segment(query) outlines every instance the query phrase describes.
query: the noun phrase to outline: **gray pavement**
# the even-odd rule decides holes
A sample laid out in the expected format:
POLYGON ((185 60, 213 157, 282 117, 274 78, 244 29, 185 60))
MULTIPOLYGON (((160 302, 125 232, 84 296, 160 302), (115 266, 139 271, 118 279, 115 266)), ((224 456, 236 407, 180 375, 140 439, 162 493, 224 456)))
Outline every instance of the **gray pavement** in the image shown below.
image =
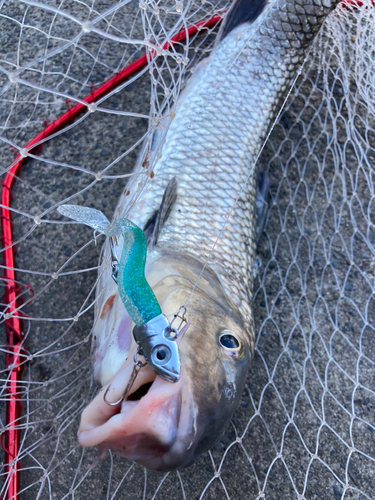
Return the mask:
MULTIPOLYGON (((96 391, 90 376, 90 331, 94 317, 92 306, 77 321, 49 321, 73 317, 92 303, 96 270, 60 276, 55 280, 50 276, 72 257, 63 272, 96 268, 102 242, 82 248, 92 238, 89 228, 52 222, 63 220, 54 209, 43 217, 47 221, 36 227, 31 217, 13 214, 14 234, 19 241, 17 258, 18 280, 31 285, 36 297, 25 309, 32 319, 25 346, 33 358, 25 367, 24 378, 28 391, 24 393, 22 500, 55 498, 96 499, 197 499, 205 491, 205 499, 297 499, 299 494, 310 500, 343 498, 344 484, 351 486, 344 498, 357 499, 372 498, 375 485, 374 396, 375 355, 371 325, 375 321, 370 282, 374 277, 374 231, 368 233, 366 214, 373 204, 369 168, 375 157, 372 145, 362 154, 363 174, 359 167, 361 153, 356 146, 345 148, 348 132, 343 121, 312 122, 306 141, 302 140, 307 124, 321 104, 319 91, 308 100, 299 97, 282 117, 259 163, 270 171, 270 209, 259 251, 260 264, 254 306, 258 337, 256 354, 248 378, 248 385, 233 421, 220 443, 188 469, 165 476, 111 455, 92 470, 88 469, 97 454, 93 449, 82 451, 75 440, 81 411, 96 391), (329 140, 335 134, 335 146, 329 140)), ((72 167, 81 167, 97 173, 117 159, 147 131, 147 120, 97 112, 44 145, 39 155, 56 163, 28 159, 13 190, 13 208, 35 217, 75 193, 74 202, 102 210, 110 219, 127 179, 103 179, 91 185, 95 177, 72 167)), ((49 94, 20 85, 16 94, 9 88, 0 104, 0 122, 9 124, 1 134, 23 145, 41 128, 41 120, 59 116, 66 106, 64 99, 56 106, 49 94), (38 96, 38 106, 31 103, 38 96)), ((100 53, 106 66, 95 63, 81 50, 66 52, 55 65, 72 63, 71 77, 81 81, 91 72, 90 82, 104 81, 121 59, 119 46, 108 44, 100 53)), ((150 97, 148 73, 105 102, 105 108, 148 114, 150 97)), ((15 40, 27 37, 2 17, 3 22, 1 57, 13 62, 17 52, 15 40)), ((83 96, 91 90, 54 74, 50 66, 50 87, 60 79, 59 88, 83 96)), ((138 155, 137 148, 111 167, 112 176, 131 172, 138 155)), ((48 13, 41 17, 30 8, 28 20, 48 28, 53 23, 48 13)), ((330 104, 343 102, 344 88, 336 83, 330 104)), ((12 160, 13 153, 7 145, 0 150, 2 168, 12 160)), ((22 19, 21 7, 8 3, 5 12, 22 19)), ((66 37, 76 35, 75 28, 64 22, 59 28, 66 37)), ((79 44, 93 52, 99 50, 94 37, 79 44)), ((132 19, 131 8, 121 27, 128 30, 132 19)), ((85 14, 88 9, 75 3, 74 15, 85 14)), ((307 81, 299 95, 309 95, 312 81, 307 81)), ((366 116, 368 129, 375 130, 374 116, 366 116)), ((321 86, 322 80, 313 69, 309 76, 321 86)), ((37 50, 43 50, 43 41, 38 42, 29 31, 37 50)), ((320 108, 319 117, 326 117, 326 105, 320 108)), ((363 125, 358 125, 359 134, 365 135, 363 125)), ((37 82, 37 73, 28 75, 37 82)), ((365 108, 357 111, 365 117, 365 108)))

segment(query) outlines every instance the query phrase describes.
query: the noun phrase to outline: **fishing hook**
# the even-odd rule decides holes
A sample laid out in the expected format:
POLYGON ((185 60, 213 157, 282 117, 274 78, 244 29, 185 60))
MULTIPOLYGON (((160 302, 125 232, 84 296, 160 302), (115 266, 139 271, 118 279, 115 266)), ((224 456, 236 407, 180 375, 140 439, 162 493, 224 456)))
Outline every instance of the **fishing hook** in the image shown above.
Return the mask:
POLYGON ((142 362, 137 359, 137 354, 142 355, 142 350, 139 345, 137 350, 134 355, 134 364, 133 369, 125 389, 120 399, 116 402, 111 403, 107 399, 107 395, 110 389, 111 385, 110 383, 103 396, 103 399, 106 404, 110 406, 116 406, 126 400, 133 385, 139 372, 142 367, 146 366, 147 362, 142 362))
POLYGON ((115 237, 111 237, 110 240, 111 261, 112 272, 111 276, 117 285, 118 280, 117 279, 119 266, 119 262, 116 253, 115 245, 117 245, 117 242, 115 241, 115 237))

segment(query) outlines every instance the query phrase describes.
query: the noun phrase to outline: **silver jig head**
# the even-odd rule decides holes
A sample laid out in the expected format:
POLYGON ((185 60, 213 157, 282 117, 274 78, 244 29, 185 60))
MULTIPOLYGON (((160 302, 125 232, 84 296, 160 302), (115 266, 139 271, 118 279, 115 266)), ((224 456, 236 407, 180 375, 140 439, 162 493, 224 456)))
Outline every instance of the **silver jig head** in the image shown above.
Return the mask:
POLYGON ((180 377, 180 359, 178 345, 176 341, 179 332, 171 326, 165 315, 161 314, 139 327, 135 326, 133 330, 133 335, 136 342, 141 345, 143 354, 147 362, 156 373, 164 379, 170 382, 174 383, 178 381, 180 377))

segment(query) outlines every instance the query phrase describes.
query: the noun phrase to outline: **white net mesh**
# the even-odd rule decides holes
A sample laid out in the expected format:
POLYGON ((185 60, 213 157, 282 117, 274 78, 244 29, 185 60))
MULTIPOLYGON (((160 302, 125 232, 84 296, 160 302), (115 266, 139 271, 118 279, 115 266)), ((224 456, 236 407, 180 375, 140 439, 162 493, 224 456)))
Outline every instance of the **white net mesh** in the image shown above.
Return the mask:
MULTIPOLYGON (((270 208, 260 245, 254 309, 258 333, 255 356, 240 407, 221 442, 189 469, 164 475, 152 472, 112 455, 93 469, 88 468, 97 452, 79 448, 76 437, 80 414, 97 390, 91 379, 89 354, 97 265, 100 249, 88 228, 64 222, 55 207, 68 201, 101 209, 110 219, 140 150, 165 112, 173 112, 176 98, 196 63, 210 53, 217 29, 204 29, 169 50, 162 49, 180 29, 211 17, 226 7, 226 2, 134 2, 78 1, 26 2, 0 1, 0 154, 2 178, 14 163, 14 157, 45 127, 129 63, 156 46, 158 56, 143 69, 49 139, 42 139, 43 149, 31 152, 13 186, 12 214, 14 242, 18 248, 16 260, 19 294, 23 296, 25 343, 24 370, 18 392, 23 404, 22 417, 15 423, 21 431, 21 499, 77 498, 114 499, 154 498, 257 499, 372 499, 375 486, 375 352, 374 331, 375 309, 375 196, 374 192, 375 134, 375 10, 368 0, 362 7, 340 7, 327 21, 313 47, 259 161, 270 175, 270 208)), ((5 368, 5 327, 1 334, 1 408, 2 438, 7 433, 5 412, 9 372, 5 368)), ((147 163, 139 181, 141 188, 152 173, 147 163)), ((2 491, 7 496, 10 481, 4 469, 2 491)))

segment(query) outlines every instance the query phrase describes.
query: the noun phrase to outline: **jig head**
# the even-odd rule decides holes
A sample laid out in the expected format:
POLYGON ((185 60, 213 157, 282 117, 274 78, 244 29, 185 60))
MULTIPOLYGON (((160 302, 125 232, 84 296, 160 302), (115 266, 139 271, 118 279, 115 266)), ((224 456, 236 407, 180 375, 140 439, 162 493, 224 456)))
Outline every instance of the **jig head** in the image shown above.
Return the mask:
POLYGON ((165 315, 161 314, 140 326, 135 326, 133 330, 133 335, 136 342, 142 346, 143 354, 147 362, 153 369, 156 373, 166 380, 173 383, 178 381, 180 376, 180 360, 178 346, 176 341, 178 332, 171 326, 165 315))

